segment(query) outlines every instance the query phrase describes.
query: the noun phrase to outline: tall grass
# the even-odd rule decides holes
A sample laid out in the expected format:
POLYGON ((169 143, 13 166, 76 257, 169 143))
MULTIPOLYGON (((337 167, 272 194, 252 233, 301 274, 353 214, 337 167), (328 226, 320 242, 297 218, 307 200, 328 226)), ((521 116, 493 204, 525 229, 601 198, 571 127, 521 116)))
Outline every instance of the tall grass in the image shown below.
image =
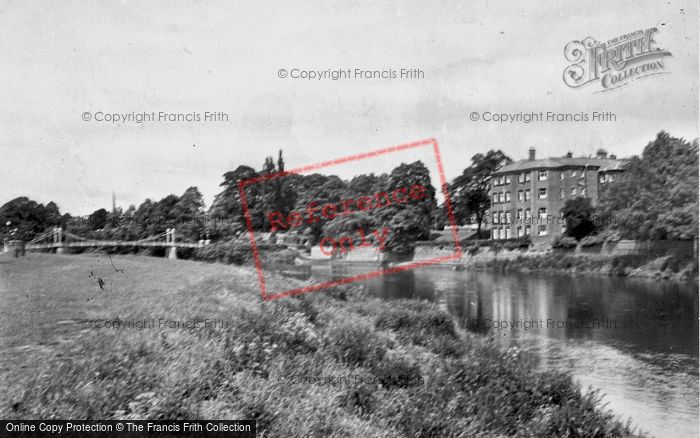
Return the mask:
MULTIPOLYGON (((121 318, 153 315, 179 319, 208 317, 229 321, 228 326, 204 329, 127 330, 77 330, 62 333, 61 338, 43 337, 42 342, 53 347, 15 364, 2 383, 8 401, 1 406, 3 418, 203 419, 256 419, 260 436, 385 436, 389 437, 496 436, 574 436, 589 437, 630 436, 634 432, 603 409, 596 393, 583 393, 566 374, 536 372, 528 358, 517 351, 501 351, 484 338, 457 331, 450 317, 431 304, 406 300, 389 302, 363 296, 352 287, 263 303, 258 299, 252 271, 192 262, 151 263, 150 259, 116 259, 135 278, 153 272, 177 277, 157 284, 135 280, 133 284, 150 286, 146 297, 133 293, 131 301, 103 300, 100 310, 73 305, 75 316, 118 313, 121 318)), ((45 270, 69 275, 82 273, 87 259, 75 259, 56 265, 34 263, 35 274, 45 270)), ((10 295, 12 284, 5 284, 2 293, 10 295)))

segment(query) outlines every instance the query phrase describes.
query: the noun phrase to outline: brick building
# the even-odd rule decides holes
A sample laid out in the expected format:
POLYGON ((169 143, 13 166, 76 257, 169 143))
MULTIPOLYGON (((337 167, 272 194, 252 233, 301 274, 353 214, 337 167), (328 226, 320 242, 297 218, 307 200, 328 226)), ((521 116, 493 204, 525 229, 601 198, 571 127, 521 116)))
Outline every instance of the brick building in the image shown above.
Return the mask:
POLYGON ((530 148, 528 159, 518 161, 503 167, 494 173, 490 190, 491 207, 489 223, 492 239, 507 239, 530 235, 534 242, 548 242, 565 231, 565 225, 560 211, 567 200, 576 197, 586 197, 591 199, 594 207, 597 203, 600 186, 614 180, 616 174, 623 171, 624 160, 619 160, 612 154, 609 158, 605 150, 599 150, 595 158, 586 157, 574 158, 570 152, 564 157, 536 159, 534 148, 530 148))

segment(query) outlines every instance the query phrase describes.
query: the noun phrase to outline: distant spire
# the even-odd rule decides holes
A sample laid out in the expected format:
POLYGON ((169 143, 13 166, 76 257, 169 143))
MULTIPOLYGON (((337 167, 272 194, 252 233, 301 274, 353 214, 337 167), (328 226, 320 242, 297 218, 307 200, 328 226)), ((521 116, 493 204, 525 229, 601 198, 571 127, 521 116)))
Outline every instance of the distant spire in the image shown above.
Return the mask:
POLYGON ((112 195, 112 212, 115 213, 116 211, 116 202, 115 193, 113 190, 112 195))

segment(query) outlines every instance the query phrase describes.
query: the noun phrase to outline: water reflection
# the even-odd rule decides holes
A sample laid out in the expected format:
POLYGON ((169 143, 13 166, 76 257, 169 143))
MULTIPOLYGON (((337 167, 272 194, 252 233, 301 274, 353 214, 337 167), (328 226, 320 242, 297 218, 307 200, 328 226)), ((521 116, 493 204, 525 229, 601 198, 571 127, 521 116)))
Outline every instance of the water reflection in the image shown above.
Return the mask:
MULTIPOLYGON (((370 293, 387 299, 406 298, 426 299, 437 303, 456 318, 461 327, 492 336, 495 342, 504 348, 517 346, 531 352, 542 368, 569 370, 583 386, 601 389, 610 408, 619 415, 632 418, 635 424, 657 436, 698 436, 698 300, 697 285, 614 278, 524 275, 451 271, 447 269, 429 268, 398 273, 369 280, 362 284, 370 293)), ((346 268, 342 275, 366 271, 366 267, 346 268)), ((322 270, 315 275, 328 276, 322 270)))

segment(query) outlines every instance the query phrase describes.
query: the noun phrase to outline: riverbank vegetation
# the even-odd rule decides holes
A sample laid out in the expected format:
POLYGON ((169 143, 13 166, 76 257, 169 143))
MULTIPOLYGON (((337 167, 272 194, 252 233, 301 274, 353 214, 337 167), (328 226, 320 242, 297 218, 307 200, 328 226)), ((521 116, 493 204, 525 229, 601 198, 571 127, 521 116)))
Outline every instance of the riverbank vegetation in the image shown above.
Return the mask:
POLYGON ((532 272, 566 274, 582 274, 627 277, 636 277, 662 279, 682 281, 698 281, 698 258, 669 255, 654 257, 646 255, 620 255, 610 256, 600 255, 592 256, 567 253, 556 251, 534 255, 467 260, 467 268, 479 270, 493 270, 503 272, 518 272, 525 273, 532 272))
MULTIPOLYGON (((632 436, 632 429, 604 410, 596 393, 583 393, 567 374, 538 372, 529 358, 518 350, 501 351, 483 336, 459 332, 450 317, 431 304, 413 301, 385 301, 365 296, 351 286, 266 303, 260 302, 253 270, 226 265, 123 256, 105 260, 103 256, 30 254, 24 259, 2 259, 0 290, 3 302, 10 304, 17 314, 4 313, 0 320, 3 350, 0 359, 3 371, 1 413, 4 419, 65 418, 170 419, 175 418, 256 419, 260 436, 576 436, 587 437, 632 436), (178 321, 205 320, 226 322, 195 328, 135 328, 126 322, 154 320, 178 321), (122 329, 86 327, 82 320, 123 322, 122 329), (42 312, 43 317, 27 325, 28 312, 42 312), (107 287, 98 288, 97 275, 107 287)), ((287 283, 293 280, 272 277, 267 281, 287 283)))

